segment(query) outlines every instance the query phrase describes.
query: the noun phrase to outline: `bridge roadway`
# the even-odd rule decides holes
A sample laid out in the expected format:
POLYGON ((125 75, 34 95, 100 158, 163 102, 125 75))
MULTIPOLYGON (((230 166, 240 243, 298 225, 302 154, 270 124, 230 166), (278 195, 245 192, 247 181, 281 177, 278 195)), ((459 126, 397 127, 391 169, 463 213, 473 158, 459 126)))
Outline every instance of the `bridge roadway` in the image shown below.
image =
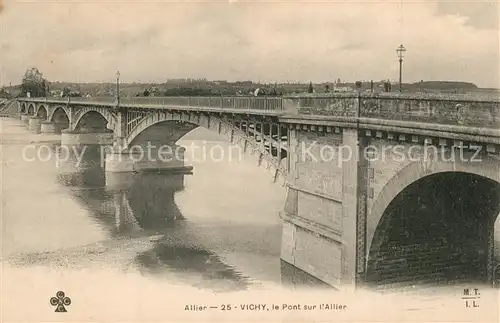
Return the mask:
POLYGON ((174 156, 167 162, 136 160, 130 148, 150 143, 178 148, 176 141, 196 127, 201 126, 225 136, 231 142, 251 151, 259 165, 264 164, 273 171, 273 178, 286 184, 288 192, 282 214, 283 222, 281 258, 295 270, 313 279, 340 289, 366 285, 379 286, 437 282, 476 281, 492 282, 496 259, 494 223, 500 211, 500 99, 457 95, 415 95, 358 93, 326 96, 278 97, 178 97, 114 98, 18 98, 17 103, 20 116, 34 132, 61 132, 61 143, 69 145, 100 144, 114 146, 108 152, 105 163, 106 181, 120 174, 155 169, 173 170, 185 167, 183 156, 174 156))

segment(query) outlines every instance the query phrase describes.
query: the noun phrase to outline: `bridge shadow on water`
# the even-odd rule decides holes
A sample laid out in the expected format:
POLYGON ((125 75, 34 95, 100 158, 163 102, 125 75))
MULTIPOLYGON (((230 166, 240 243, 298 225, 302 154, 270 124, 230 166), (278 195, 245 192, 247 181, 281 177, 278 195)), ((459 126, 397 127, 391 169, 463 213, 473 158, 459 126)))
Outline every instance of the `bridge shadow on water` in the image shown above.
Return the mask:
POLYGON ((184 190, 184 178, 190 174, 152 173, 107 174, 101 164, 100 147, 87 146, 79 165, 75 155, 59 167, 58 180, 78 203, 87 210, 96 223, 107 231, 111 239, 146 239, 152 245, 150 249, 136 253, 133 261, 140 272, 160 278, 175 277, 174 281, 184 282, 200 288, 207 288, 220 291, 243 290, 256 283, 254 276, 245 274, 238 267, 229 264, 226 253, 236 254, 244 258, 250 255, 244 262, 251 263, 252 255, 272 260, 275 264, 270 267, 277 268, 278 276, 272 283, 296 287, 305 286, 318 286, 328 286, 288 265, 280 260, 279 254, 275 255, 253 241, 240 241, 250 237, 258 241, 276 232, 268 230, 260 232, 251 232, 236 244, 231 243, 239 239, 238 232, 248 232, 253 230, 244 224, 233 223, 216 231, 185 218, 175 200, 176 194, 184 190), (223 237, 216 237, 222 233, 223 237))

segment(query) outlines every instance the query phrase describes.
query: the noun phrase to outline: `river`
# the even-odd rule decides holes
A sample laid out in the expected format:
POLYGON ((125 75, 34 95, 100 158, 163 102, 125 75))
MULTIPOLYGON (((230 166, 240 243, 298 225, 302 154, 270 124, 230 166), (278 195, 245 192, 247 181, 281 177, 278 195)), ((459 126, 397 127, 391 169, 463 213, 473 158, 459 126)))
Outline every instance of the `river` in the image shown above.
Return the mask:
MULTIPOLYGON (((321 288, 291 285, 280 261, 281 223, 278 213, 283 208, 286 191, 284 187, 271 181, 272 175, 263 168, 256 167, 255 159, 246 154, 241 160, 193 160, 186 162, 194 167, 193 175, 139 175, 132 186, 125 188, 108 185, 101 165, 99 149, 89 152, 87 160, 77 168, 58 164, 54 154, 60 141, 58 135, 31 134, 18 120, 2 118, 0 122, 1 146, 1 203, 2 315, 5 321, 25 320, 50 321, 68 320, 131 321, 184 321, 233 320, 244 317, 254 321, 330 319, 335 315, 343 319, 425 320, 427 311, 458 315, 462 319, 481 320, 498 318, 497 291, 480 289, 483 294, 481 315, 474 314, 474 308, 465 308, 461 295, 463 287, 441 290, 438 298, 427 293, 417 302, 414 294, 406 304, 397 296, 370 296, 369 306, 365 298, 343 295, 321 288), (253 311, 244 313, 240 305, 253 303, 302 304, 302 309, 265 312, 253 311), (56 316, 48 301, 58 289, 64 291, 72 300, 66 317, 56 316), (346 304, 353 311, 305 311, 304 302, 346 304), (186 304, 213 305, 219 308, 205 311, 185 311, 186 304), (397 314, 395 299, 402 304, 405 315, 397 314), (221 311, 223 305, 232 305, 232 311, 221 311), (44 151, 42 158, 34 156, 34 151, 44 151), (176 221, 168 221, 165 217, 176 217, 176 221)), ((178 143, 187 147, 208 135, 204 130, 196 130, 178 143)), ((231 147, 214 137, 203 145, 231 147)))

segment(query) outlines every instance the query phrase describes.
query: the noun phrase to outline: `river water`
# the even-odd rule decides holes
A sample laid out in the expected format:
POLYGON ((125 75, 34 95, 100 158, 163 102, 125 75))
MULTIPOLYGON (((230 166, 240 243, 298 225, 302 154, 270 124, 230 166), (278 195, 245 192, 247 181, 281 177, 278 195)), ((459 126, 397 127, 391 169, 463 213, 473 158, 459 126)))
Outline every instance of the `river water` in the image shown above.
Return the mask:
MULTIPOLYGON (((436 310, 447 318, 458 314, 457 319, 487 321, 498 319, 497 292, 480 286, 464 286, 411 296, 406 303, 398 296, 364 296, 342 295, 325 289, 293 288, 280 263, 281 223, 278 213, 283 208, 286 191, 281 185, 272 182, 270 172, 256 166, 255 159, 248 155, 237 161, 224 158, 218 161, 197 159, 186 162, 194 167, 193 175, 140 175, 126 185, 110 185, 101 166, 99 149, 87 153, 88 158, 79 167, 58 164, 54 154, 60 141, 57 135, 33 135, 16 119, 0 119, 1 147, 1 202, 2 316, 4 320, 45 321, 137 321, 278 320, 302 321, 315 319, 394 320, 425 320, 429 317, 436 318, 436 310), (244 312, 241 305, 254 303, 302 304, 301 310, 259 311, 244 312), (63 290, 72 300, 65 317, 57 316, 47 300, 59 290, 63 290), (461 294, 464 287, 481 289, 482 299, 476 302, 482 308, 465 308, 461 294), (352 311, 303 310, 305 302, 346 304, 352 311), (219 308, 203 311, 186 311, 185 304, 212 305, 219 308), (221 311, 224 304, 233 306, 231 311, 221 311), (38 158, 33 154, 42 151, 38 158)), ((196 130, 178 143, 187 147, 209 135, 203 130, 196 130)), ((212 141, 204 144, 208 147, 216 145, 231 149, 227 143, 212 141)))

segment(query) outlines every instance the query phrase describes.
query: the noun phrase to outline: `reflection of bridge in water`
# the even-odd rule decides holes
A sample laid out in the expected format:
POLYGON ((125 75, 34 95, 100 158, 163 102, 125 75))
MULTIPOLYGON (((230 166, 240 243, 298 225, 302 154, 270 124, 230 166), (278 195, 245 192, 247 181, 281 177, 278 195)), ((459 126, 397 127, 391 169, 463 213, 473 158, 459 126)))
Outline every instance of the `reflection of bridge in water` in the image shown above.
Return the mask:
MULTIPOLYGON (((212 287, 219 290, 222 281, 223 289, 235 290, 246 289, 250 283, 251 278, 246 276, 230 265, 216 251, 212 250, 203 236, 208 234, 184 217, 175 200, 175 194, 184 189, 184 173, 154 173, 150 172, 136 173, 105 173, 100 161, 100 146, 87 146, 79 165, 76 156, 81 154, 81 147, 72 147, 72 156, 59 166, 58 181, 70 190, 71 194, 82 206, 86 208, 97 223, 108 230, 115 239, 142 237, 152 237, 153 247, 136 255, 134 261, 141 271, 145 271, 156 276, 166 272, 181 272, 187 276, 199 274, 202 287, 212 287)), ((282 262, 282 280, 284 284, 295 283, 302 284, 302 280, 296 281, 300 276, 282 262)), ((308 284, 313 280, 307 280, 308 284)), ((276 262, 280 261, 278 256, 276 262)))
POLYGON ((100 163, 100 146, 86 146, 79 165, 76 156, 72 153, 74 158, 70 158, 60 165, 59 179, 65 186, 77 188, 71 193, 81 201, 102 222, 112 227, 117 234, 122 234, 138 231, 162 229, 174 220, 184 219, 174 200, 175 192, 183 189, 184 181, 184 174, 132 173, 121 174, 119 173, 105 174, 104 169, 100 163), (110 217, 111 212, 115 217, 110 217))

